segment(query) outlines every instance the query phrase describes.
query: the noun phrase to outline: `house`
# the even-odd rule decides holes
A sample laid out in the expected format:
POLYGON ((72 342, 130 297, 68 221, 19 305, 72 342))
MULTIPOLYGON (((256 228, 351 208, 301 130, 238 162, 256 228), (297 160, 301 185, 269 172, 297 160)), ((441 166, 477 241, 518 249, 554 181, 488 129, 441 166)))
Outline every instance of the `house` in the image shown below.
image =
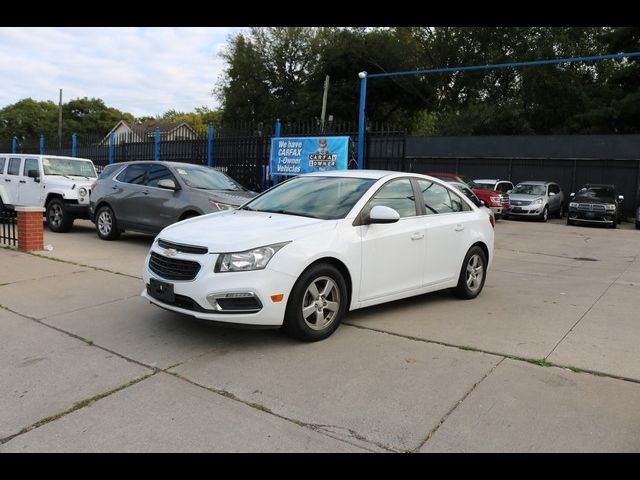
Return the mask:
POLYGON ((120 120, 107 134, 100 143, 100 145, 108 145, 110 135, 114 134, 114 144, 127 143, 154 142, 155 130, 159 126, 161 139, 163 141, 190 140, 197 139, 197 134, 194 129, 184 122, 162 122, 150 121, 139 124, 131 124, 124 120, 120 120))

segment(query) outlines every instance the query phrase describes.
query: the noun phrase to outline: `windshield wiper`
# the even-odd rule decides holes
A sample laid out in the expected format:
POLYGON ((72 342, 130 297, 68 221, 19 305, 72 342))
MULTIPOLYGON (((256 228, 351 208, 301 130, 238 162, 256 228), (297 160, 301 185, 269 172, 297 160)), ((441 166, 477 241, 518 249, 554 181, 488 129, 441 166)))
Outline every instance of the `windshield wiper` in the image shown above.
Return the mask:
POLYGON ((254 210, 257 211, 268 213, 273 213, 289 215, 300 216, 311 218, 319 218, 319 217, 307 214, 300 213, 286 210, 282 209, 277 209, 279 210, 254 210))

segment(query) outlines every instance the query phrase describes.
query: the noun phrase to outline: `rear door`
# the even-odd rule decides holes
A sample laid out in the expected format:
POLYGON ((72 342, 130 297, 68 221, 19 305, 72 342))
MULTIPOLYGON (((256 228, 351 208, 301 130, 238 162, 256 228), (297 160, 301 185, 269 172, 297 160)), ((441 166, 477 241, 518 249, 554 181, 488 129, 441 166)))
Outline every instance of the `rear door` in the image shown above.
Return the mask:
POLYGON ((18 157, 9 157, 6 173, 4 177, 3 182, 8 199, 7 203, 13 205, 21 205, 19 202, 19 188, 20 174, 22 163, 22 158, 18 157))
POLYGON ((145 195, 143 192, 147 190, 145 183, 149 164, 142 163, 129 165, 119 174, 115 178, 112 187, 111 203, 117 220, 124 222, 133 227, 144 227, 148 222, 147 218, 149 214, 142 207, 142 202, 145 195))

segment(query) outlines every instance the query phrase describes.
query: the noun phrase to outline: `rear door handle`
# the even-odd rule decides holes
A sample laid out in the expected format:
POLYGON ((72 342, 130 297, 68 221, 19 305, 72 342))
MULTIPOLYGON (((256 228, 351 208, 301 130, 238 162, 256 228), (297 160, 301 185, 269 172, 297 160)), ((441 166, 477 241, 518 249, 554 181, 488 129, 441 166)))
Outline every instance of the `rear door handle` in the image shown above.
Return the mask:
POLYGON ((20 180, 19 183, 23 183, 23 184, 27 182, 24 180, 20 180))
POLYGON ((5 182, 11 182, 11 180, 9 179, 5 179, 5 182))
POLYGON ((464 225, 462 224, 457 224, 454 229, 456 231, 463 231, 464 229, 464 225))
POLYGON ((148 195, 149 193, 149 191, 147 190, 145 190, 141 192, 145 195, 148 195))
POLYGON ((424 238, 424 234, 418 233, 414 233, 411 237, 412 240, 420 240, 420 239, 424 238))

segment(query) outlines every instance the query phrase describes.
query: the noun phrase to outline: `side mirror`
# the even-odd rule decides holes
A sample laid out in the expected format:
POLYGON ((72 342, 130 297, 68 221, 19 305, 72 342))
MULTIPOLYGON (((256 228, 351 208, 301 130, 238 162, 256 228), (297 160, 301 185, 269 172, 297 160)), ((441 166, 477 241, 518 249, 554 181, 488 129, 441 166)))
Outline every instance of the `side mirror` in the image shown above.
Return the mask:
POLYGON ((33 178, 36 183, 39 183, 40 181, 40 175, 38 170, 34 169, 30 169, 29 171, 28 169, 27 175, 29 178, 33 178))
POLYGON ((555 196, 557 194, 554 192, 549 192, 549 197, 555 196))
POLYGON ((575 195, 575 193, 571 193, 570 196, 570 198, 573 198, 575 195))
POLYGON ((390 207, 377 205, 373 207, 369 213, 368 224, 382 224, 393 223, 397 222, 400 218, 399 213, 390 207))
POLYGON ((512 189, 509 189, 509 191, 508 189, 506 193, 509 194, 512 192, 512 189))
POLYGON ((157 186, 160 188, 171 190, 177 190, 177 188, 175 182, 171 179, 163 179, 158 182, 157 186))
POLYGON ((624 196, 623 195, 619 195, 618 198, 618 200, 621 204, 624 200, 624 196))
POLYGON ((486 203, 482 200, 478 199, 476 205, 479 207, 485 207, 486 205, 486 203))

